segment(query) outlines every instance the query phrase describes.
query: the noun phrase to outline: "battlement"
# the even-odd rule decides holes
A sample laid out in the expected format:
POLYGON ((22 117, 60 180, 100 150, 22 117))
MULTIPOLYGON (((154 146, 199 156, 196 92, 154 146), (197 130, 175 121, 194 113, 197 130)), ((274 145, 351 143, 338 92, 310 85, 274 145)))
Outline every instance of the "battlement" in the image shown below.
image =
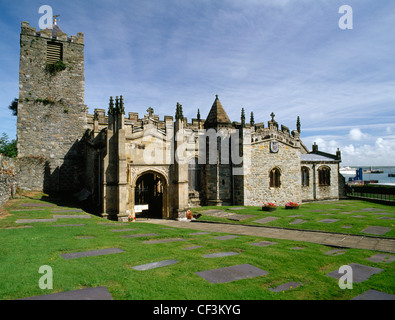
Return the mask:
POLYGON ((29 22, 22 21, 21 26, 21 35, 25 35, 39 37, 51 40, 63 41, 64 42, 69 42, 82 45, 84 44, 84 34, 80 32, 76 35, 69 36, 60 29, 57 25, 53 25, 51 29, 47 29, 37 30, 33 27, 30 26, 29 22))

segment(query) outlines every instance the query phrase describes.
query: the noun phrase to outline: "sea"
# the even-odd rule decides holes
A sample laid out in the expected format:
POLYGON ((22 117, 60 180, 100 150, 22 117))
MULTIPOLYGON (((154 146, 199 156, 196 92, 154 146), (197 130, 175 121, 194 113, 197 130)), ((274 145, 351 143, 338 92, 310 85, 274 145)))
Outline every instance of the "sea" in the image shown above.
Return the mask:
MULTIPOLYGON (((365 170, 380 170, 384 172, 382 173, 363 173, 362 176, 362 180, 365 181, 378 181, 378 184, 387 185, 394 185, 395 187, 395 177, 389 177, 388 174, 393 173, 395 174, 395 166, 386 166, 378 167, 380 166, 364 167, 353 166, 351 167, 357 169, 362 168, 363 172, 365 170)), ((352 178, 356 176, 354 175, 343 174, 346 180, 347 183, 350 177, 352 178)))

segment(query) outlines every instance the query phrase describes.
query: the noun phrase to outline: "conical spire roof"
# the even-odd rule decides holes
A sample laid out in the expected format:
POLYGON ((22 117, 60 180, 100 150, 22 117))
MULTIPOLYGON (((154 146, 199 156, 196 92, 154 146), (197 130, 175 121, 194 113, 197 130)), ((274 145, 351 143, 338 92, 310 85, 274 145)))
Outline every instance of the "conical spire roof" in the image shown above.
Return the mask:
POLYGON ((206 128, 215 128, 221 126, 227 126, 231 124, 231 122, 220 101, 219 100, 218 95, 216 95, 216 98, 208 115, 204 124, 205 129, 206 128))

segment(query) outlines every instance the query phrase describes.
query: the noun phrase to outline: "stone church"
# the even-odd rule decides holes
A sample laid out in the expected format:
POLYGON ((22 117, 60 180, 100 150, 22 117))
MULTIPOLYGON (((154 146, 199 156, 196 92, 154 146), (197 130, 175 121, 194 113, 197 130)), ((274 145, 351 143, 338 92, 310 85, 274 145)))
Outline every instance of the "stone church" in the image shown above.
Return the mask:
POLYGON ((125 114, 125 103, 122 96, 109 97, 108 109, 96 109, 90 115, 84 101, 85 84, 84 67, 84 34, 68 37, 55 22, 51 28, 37 31, 26 22, 22 22, 20 40, 19 101, 18 106, 17 133, 19 157, 40 159, 44 165, 42 179, 35 179, 39 188, 49 193, 76 193, 90 203, 92 210, 106 218, 114 220, 126 220, 129 215, 171 219, 184 218, 188 208, 205 205, 234 205, 259 206, 264 202, 273 202, 280 206, 287 203, 339 198, 342 191, 343 180, 339 173, 340 150, 335 155, 320 152, 315 144, 310 152, 300 139, 300 121, 294 130, 279 124, 272 113, 267 123, 255 123, 253 113, 247 123, 244 108, 238 121, 231 121, 217 95, 206 119, 201 118, 198 109, 196 118, 189 120, 183 116, 182 106, 178 103, 174 105, 175 116, 165 115, 162 119, 149 107, 144 115, 132 112, 125 114))

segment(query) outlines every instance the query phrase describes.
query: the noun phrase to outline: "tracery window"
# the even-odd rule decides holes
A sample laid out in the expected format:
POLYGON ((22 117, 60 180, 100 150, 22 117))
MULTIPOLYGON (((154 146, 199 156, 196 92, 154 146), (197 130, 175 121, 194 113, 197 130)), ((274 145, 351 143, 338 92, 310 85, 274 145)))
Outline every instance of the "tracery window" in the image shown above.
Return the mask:
POLYGON ((329 167, 323 166, 318 169, 318 172, 319 186, 330 186, 331 182, 330 181, 330 175, 331 171, 329 167))
POLYGON ((278 168, 274 168, 270 170, 269 175, 269 186, 272 188, 280 188, 281 182, 281 173, 279 169, 278 168))

